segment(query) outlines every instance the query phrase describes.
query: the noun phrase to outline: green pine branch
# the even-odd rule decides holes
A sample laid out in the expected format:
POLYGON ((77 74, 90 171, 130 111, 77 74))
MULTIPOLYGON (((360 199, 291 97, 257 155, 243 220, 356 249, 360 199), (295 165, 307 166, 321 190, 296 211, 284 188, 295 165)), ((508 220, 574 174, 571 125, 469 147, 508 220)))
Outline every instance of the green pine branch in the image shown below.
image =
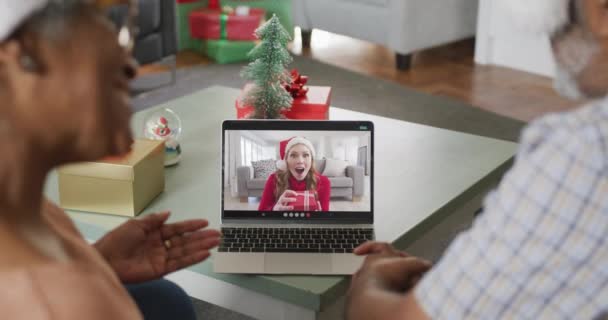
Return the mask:
POLYGON ((255 31, 256 35, 261 41, 258 45, 247 54, 253 61, 241 71, 241 76, 245 79, 250 81, 254 84, 253 89, 247 92, 243 100, 244 104, 253 106, 255 110, 253 118, 281 118, 281 111, 290 108, 293 100, 290 94, 284 89, 283 85, 291 80, 286 68, 292 60, 292 58, 286 48, 288 41, 291 40, 289 35, 280 23, 275 14, 271 19, 261 26, 255 31))

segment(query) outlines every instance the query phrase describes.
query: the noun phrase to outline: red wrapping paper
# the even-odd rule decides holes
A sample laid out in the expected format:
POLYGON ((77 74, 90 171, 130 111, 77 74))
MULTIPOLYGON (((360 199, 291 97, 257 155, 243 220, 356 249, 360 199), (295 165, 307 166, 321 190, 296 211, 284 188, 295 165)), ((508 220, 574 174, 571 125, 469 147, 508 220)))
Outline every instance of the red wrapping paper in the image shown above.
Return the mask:
MULTIPOLYGON (((308 90, 305 96, 294 98, 292 106, 290 110, 284 111, 282 113, 287 119, 295 119, 326 120, 329 118, 329 108, 331 101, 331 96, 332 88, 327 86, 308 86, 308 90)), ((247 84, 243 90, 240 97, 236 101, 237 118, 240 119, 248 117, 255 109, 251 106, 242 105, 242 101, 243 93, 251 88, 252 84, 247 84)))
MULTIPOLYGON (((265 15, 265 10, 257 8, 250 8, 249 16, 238 16, 233 13, 227 14, 228 18, 226 24, 226 40, 241 41, 253 41, 257 40, 254 32, 260 25, 265 15)), ((205 39, 216 40, 221 38, 221 28, 220 15, 222 14, 220 10, 200 9, 190 13, 189 18, 190 32, 192 37, 198 39, 205 39)))
POLYGON ((318 211, 317 201, 314 192, 308 191, 303 191, 301 192, 296 192, 295 201, 290 203, 293 207, 295 211, 318 211))

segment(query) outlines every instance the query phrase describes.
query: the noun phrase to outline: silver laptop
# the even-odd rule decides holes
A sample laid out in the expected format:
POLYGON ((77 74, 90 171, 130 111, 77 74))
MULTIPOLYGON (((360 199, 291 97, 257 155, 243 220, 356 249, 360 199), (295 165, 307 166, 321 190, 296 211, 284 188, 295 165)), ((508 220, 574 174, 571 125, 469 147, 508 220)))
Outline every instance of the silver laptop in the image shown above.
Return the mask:
POLYGON ((223 122, 222 137, 222 190, 221 217, 222 241, 213 259, 214 271, 219 273, 352 275, 361 265, 363 258, 353 255, 352 250, 362 243, 374 239, 373 223, 374 125, 368 121, 292 121, 239 120, 223 122))

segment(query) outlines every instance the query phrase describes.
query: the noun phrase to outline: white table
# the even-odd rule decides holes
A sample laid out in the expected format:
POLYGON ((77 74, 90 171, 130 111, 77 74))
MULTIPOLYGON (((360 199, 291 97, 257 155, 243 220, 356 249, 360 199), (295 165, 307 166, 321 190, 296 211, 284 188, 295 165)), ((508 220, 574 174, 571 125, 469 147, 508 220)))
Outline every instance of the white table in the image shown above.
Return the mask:
MULTIPOLYGON (((424 249, 428 242, 424 240, 429 231, 436 232, 447 220, 449 224, 473 217, 472 213, 480 207, 482 195, 495 184, 508 165, 517 147, 514 143, 492 139, 334 108, 330 109, 330 118, 344 120, 372 120, 375 124, 375 226, 377 239, 393 242, 400 248, 424 249)), ((171 107, 183 120, 183 158, 178 167, 166 169, 166 191, 146 209, 145 213, 169 209, 173 211, 172 221, 191 218, 206 218, 214 228, 220 225, 220 215, 221 121, 235 117, 234 102, 240 91, 230 88, 212 87, 164 104, 160 107, 171 107)), ((348 278, 335 276, 256 276, 216 274, 212 270, 210 260, 173 274, 168 277, 178 283, 193 297, 260 319, 337 319, 342 311, 342 298, 348 286, 348 278)), ((106 231, 122 222, 125 218, 98 214, 69 212, 87 238, 94 240, 106 231)), ((56 177, 51 174, 46 191, 52 200, 58 200, 56 177)), ((154 109, 137 113, 132 121, 137 134, 141 131, 143 117, 154 109)))

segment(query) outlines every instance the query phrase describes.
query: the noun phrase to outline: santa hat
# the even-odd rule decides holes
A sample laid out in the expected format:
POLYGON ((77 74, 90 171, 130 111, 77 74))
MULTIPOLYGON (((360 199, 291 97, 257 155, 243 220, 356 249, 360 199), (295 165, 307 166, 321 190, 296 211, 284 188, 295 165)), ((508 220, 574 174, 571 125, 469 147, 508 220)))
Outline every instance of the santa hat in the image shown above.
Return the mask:
POLYGON ((25 20, 38 10, 44 7, 48 2, 48 0, 0 0, 0 42, 2 42, 8 38, 25 20))
POLYGON ((276 162, 276 165, 279 170, 286 171, 287 169, 285 158, 286 155, 289 154, 289 150, 296 145, 301 144, 305 146, 309 149, 313 159, 315 158, 315 151, 313 146, 310 141, 303 137, 294 137, 280 142, 280 157, 281 159, 276 162))
POLYGON ((496 2, 500 7, 498 11, 506 13, 513 21, 518 28, 532 33, 541 34, 551 34, 557 31, 569 22, 569 16, 568 11, 570 2, 575 0, 501 0, 496 2))

